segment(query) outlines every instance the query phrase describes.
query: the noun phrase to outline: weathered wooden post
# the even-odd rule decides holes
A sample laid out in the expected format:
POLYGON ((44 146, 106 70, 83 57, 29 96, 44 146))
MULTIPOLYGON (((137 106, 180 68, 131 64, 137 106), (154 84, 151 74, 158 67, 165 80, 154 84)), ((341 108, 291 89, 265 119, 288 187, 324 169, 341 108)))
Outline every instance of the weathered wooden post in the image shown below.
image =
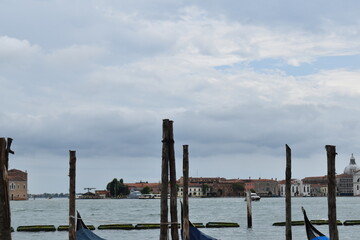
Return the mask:
POLYGON ((291 212, 291 174, 292 176, 291 169, 291 151, 290 147, 286 144, 286 174, 285 172, 286 178, 285 190, 286 204, 286 240, 292 240, 292 234, 291 223, 292 219, 291 212))
POLYGON ((247 201, 247 222, 248 228, 252 228, 252 205, 251 192, 250 189, 247 193, 246 199, 247 201))
POLYGON ((331 145, 326 145, 325 147, 327 152, 328 182, 328 208, 329 228, 330 240, 337 240, 339 239, 337 226, 336 205, 336 178, 335 165, 336 147, 331 145))
POLYGON ((183 222, 182 220, 183 228, 183 240, 190 240, 189 233, 189 208, 188 197, 189 177, 189 162, 188 145, 183 145, 183 214, 183 222))
POLYGON ((76 240, 76 224, 75 220, 76 212, 75 204, 76 184, 76 151, 69 150, 69 154, 70 152, 69 165, 70 165, 69 172, 70 181, 69 198, 69 240, 76 240))
POLYGON ((177 194, 176 175, 176 171, 175 154, 174 147, 173 126, 173 121, 170 121, 169 137, 170 141, 169 142, 169 159, 170 181, 170 204, 171 226, 171 232, 172 240, 179 240, 178 227, 177 205, 177 194))
POLYGON ((171 127, 170 126, 170 120, 168 119, 164 119, 163 122, 162 129, 163 127, 162 154, 162 165, 161 198, 161 207, 160 240, 168 240, 168 204, 167 199, 168 195, 169 171, 169 144, 171 140, 170 137, 171 136, 170 131, 171 127))
POLYGON ((8 157, 9 153, 14 153, 10 149, 12 139, 8 137, 8 142, 6 142, 5 138, 0 138, 0 240, 11 240, 11 225, 10 206, 8 188, 9 187, 8 180, 8 161, 9 161, 8 157))

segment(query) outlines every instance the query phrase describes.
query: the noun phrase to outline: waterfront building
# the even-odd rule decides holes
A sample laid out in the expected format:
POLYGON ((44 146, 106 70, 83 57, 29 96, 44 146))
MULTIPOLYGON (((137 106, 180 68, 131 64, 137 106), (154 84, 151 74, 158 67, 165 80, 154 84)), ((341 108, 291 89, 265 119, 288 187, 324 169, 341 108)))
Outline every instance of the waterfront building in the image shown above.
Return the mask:
POLYGON ((316 197, 327 196, 328 194, 328 185, 326 184, 310 184, 310 196, 316 197))
MULTIPOLYGON (((311 196, 311 188, 310 184, 304 184, 302 180, 296 179, 292 179, 291 182, 290 193, 291 191, 291 196, 299 196, 304 197, 311 196)), ((283 181, 279 181, 279 195, 285 197, 286 195, 285 184, 286 186, 286 180, 281 180, 283 181)))
POLYGON ((260 196, 278 196, 279 194, 278 181, 273 179, 264 179, 258 178, 260 179, 253 180, 255 187, 255 192, 260 196))
POLYGON ((9 199, 12 200, 28 200, 28 175, 26 171, 24 172, 20 170, 14 169, 12 169, 8 171, 9 192, 9 199))
MULTIPOLYGON (((215 177, 199 177, 193 178, 195 177, 189 177, 189 183, 200 184, 212 184, 222 182, 227 180, 225 178, 215 177)), ((179 184, 183 185, 183 177, 182 177, 178 180, 179 184)))
POLYGON ((100 199, 102 199, 109 198, 110 196, 110 191, 106 190, 95 190, 95 194, 97 197, 98 195, 100 199))
POLYGON ((243 180, 237 179, 230 179, 228 180, 223 180, 219 182, 215 183, 211 185, 211 191, 210 195, 212 196, 223 197, 234 197, 241 196, 242 193, 243 195, 243 190, 239 190, 241 189, 239 188, 244 186, 244 184, 243 180))
POLYGON ((337 178, 337 187, 338 195, 345 196, 351 196, 356 195, 358 194, 354 192, 356 191, 360 191, 356 189, 359 188, 357 182, 358 179, 357 174, 360 170, 360 168, 356 163, 354 155, 352 154, 350 158, 350 164, 346 166, 344 170, 344 174, 338 175, 337 178))
POLYGON ((345 174, 340 174, 336 176, 337 195, 342 196, 353 196, 353 175, 347 174, 343 173, 345 174))
POLYGON ((324 176, 320 176, 308 177, 301 179, 304 184, 315 184, 326 185, 328 184, 328 180, 326 175, 324 176))
POLYGON ((357 171, 353 176, 353 195, 356 196, 360 196, 360 171, 357 171))
POLYGON ((346 166, 344 170, 344 174, 353 175, 357 172, 360 171, 360 167, 357 165, 353 154, 351 156, 349 165, 346 166))
MULTIPOLYGON (((191 197, 202 197, 207 196, 207 191, 205 190, 204 192, 204 189, 202 185, 194 184, 189 184, 188 192, 188 196, 191 197)), ((178 197, 183 197, 183 186, 179 186, 178 189, 178 197)))
POLYGON ((148 187, 152 190, 151 192, 155 194, 160 194, 161 192, 161 183, 151 183, 145 182, 139 181, 141 182, 131 183, 125 183, 129 188, 129 190, 136 191, 141 191, 143 188, 148 187))

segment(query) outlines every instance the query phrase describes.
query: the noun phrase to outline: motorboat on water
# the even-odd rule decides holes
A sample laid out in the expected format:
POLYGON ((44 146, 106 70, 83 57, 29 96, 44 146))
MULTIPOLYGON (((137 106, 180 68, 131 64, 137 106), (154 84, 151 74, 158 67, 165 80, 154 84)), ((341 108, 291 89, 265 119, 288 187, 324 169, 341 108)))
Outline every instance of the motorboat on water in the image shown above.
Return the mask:
MULTIPOLYGON (((260 201, 261 197, 259 196, 255 193, 251 193, 251 195, 250 196, 252 201, 260 201)), ((247 201, 247 197, 245 197, 245 201, 247 201)))
POLYGON ((132 191, 131 191, 127 198, 130 199, 139 199, 142 195, 140 191, 134 190, 132 191))

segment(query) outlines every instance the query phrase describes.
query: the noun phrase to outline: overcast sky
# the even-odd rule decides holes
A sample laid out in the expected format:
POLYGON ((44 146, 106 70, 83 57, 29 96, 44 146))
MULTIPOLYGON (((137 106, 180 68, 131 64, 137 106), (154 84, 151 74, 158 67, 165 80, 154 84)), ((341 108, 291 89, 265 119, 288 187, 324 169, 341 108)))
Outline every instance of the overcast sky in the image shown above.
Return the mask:
POLYGON ((11 1, 5 0, 0 3, 0 136, 12 137, 15 154, 10 156, 10 167, 28 171, 29 193, 68 192, 69 150, 77 150, 77 192, 83 192, 85 187, 104 189, 113 178, 123 178, 125 182, 145 181, 159 182, 161 175, 162 119, 173 119, 178 178, 182 176, 182 145, 188 144, 190 155, 190 175, 194 177, 258 178, 285 179, 285 143, 292 148, 293 178, 325 175, 327 171, 325 145, 336 145, 337 153, 336 173, 342 173, 352 154, 360 161, 360 137, 359 133, 360 105, 360 3, 356 1, 307 1, 303 2, 284 0, 243 1, 235 0, 182 1, 176 0, 109 1, 89 0, 70 1, 64 0, 47 0, 11 1))

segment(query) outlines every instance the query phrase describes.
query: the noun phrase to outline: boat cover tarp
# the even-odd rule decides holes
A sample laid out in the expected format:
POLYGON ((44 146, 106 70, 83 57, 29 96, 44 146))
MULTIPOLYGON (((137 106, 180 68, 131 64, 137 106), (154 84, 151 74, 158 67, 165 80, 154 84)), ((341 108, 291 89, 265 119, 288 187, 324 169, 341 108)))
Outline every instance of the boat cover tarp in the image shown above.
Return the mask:
POLYGON ((78 211, 77 214, 77 218, 76 235, 76 239, 79 240, 106 240, 102 238, 93 233, 91 230, 89 230, 82 220, 80 215, 78 211))
POLYGON ((78 230, 76 232, 76 239, 79 240, 106 240, 102 238, 93 233, 91 230, 87 229, 83 229, 85 228, 78 230))
POLYGON ((189 221, 189 234, 190 240, 217 240, 217 239, 207 235, 203 233, 197 228, 189 221))
MULTIPOLYGON (((189 221, 189 236, 190 240, 217 240, 219 239, 214 238, 203 233, 197 228, 189 221)), ((181 238, 184 239, 183 234, 183 221, 184 223, 183 214, 183 205, 181 201, 181 238)))
POLYGON ((306 231, 307 236, 308 240, 329 240, 329 238, 327 237, 322 233, 315 228, 311 223, 308 218, 306 214, 306 212, 304 208, 302 208, 303 213, 304 217, 304 219, 306 231))

